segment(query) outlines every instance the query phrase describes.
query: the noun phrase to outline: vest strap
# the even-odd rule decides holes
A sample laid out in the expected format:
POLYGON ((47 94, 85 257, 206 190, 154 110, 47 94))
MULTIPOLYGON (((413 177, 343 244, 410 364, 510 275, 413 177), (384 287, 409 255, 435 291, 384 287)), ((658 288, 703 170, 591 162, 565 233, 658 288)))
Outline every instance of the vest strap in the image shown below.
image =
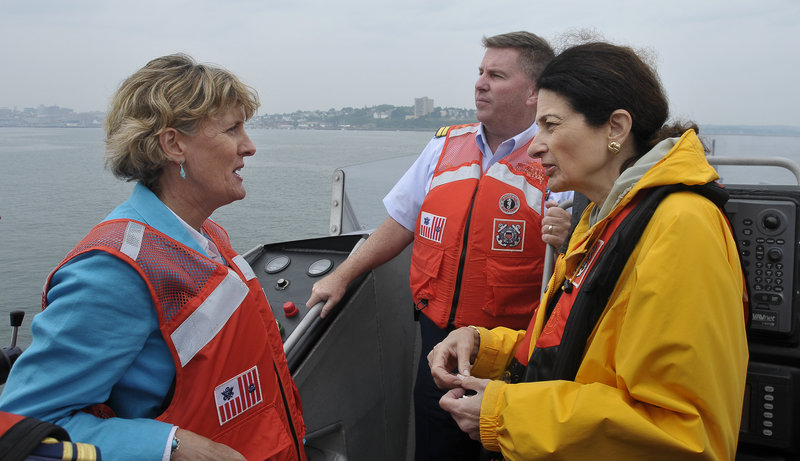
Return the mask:
POLYGON ((718 183, 712 182, 707 184, 691 186, 682 184, 663 186, 640 192, 645 195, 619 226, 606 244, 593 269, 583 282, 575 300, 566 323, 560 344, 556 346, 544 348, 535 348, 527 366, 524 378, 525 382, 552 380, 564 380, 573 381, 581 364, 587 341, 604 311, 624 267, 658 206, 665 197, 674 192, 689 191, 703 195, 724 211, 723 207, 730 194, 718 183))
POLYGON ((24 417, 8 428, 4 434, 0 434, 0 453, 3 453, 3 459, 14 460, 24 460, 47 437, 53 437, 59 440, 68 441, 70 440, 69 436, 65 430, 58 426, 29 417, 24 417))

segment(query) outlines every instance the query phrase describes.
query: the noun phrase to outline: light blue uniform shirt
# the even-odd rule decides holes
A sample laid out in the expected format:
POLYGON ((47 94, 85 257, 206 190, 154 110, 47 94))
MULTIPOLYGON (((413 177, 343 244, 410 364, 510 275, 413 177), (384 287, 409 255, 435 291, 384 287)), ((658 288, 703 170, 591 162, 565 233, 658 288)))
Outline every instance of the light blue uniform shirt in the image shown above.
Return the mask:
MULTIPOLYGON (((173 425, 154 420, 175 375, 174 363, 159 329, 156 310, 145 282, 129 264, 103 251, 91 251, 75 258, 56 272, 51 281, 47 309, 35 316, 32 325, 33 342, 15 363, 0 399, 0 410, 33 417, 60 425, 66 429, 73 441, 91 443, 99 447, 104 458, 126 460, 159 460, 168 455, 173 425), (97 402, 109 402, 119 418, 101 419, 79 410, 97 402)), ((172 212, 147 187, 137 184, 128 200, 115 209, 105 220, 124 218, 143 222, 201 253, 202 249, 172 212)))
MULTIPOLYGON (((384 198, 383 203, 389 215, 397 222, 410 231, 414 232, 417 218, 423 202, 430 189, 431 182, 445 143, 446 137, 434 137, 427 145, 417 159, 384 198)), ((498 146, 497 151, 493 153, 486 142, 482 123, 480 124, 475 139, 479 149, 482 153, 482 171, 486 172, 490 166, 515 151, 518 146, 523 146, 533 138, 539 127, 534 123, 524 131, 511 138, 504 141, 498 146)), ((559 202, 573 197, 573 191, 557 193, 550 193, 550 199, 559 202)))

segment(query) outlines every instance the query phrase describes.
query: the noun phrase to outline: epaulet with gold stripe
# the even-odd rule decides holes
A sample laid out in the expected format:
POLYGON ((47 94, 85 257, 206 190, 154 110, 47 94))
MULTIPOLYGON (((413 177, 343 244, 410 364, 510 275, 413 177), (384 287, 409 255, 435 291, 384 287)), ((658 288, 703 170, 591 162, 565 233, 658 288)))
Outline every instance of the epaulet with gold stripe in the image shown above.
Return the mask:
POLYGON ((449 131, 451 127, 452 126, 446 126, 439 128, 435 135, 435 137, 445 137, 449 131))

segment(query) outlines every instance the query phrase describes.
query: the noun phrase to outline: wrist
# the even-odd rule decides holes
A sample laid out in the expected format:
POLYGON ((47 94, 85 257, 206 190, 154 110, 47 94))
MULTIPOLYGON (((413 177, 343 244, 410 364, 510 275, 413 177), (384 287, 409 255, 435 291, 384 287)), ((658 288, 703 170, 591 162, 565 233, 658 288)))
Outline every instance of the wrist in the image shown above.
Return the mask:
POLYGON ((472 359, 474 360, 480 348, 481 336, 480 330, 477 326, 471 325, 467 327, 473 331, 473 338, 472 359))
POLYGON ((175 453, 179 450, 180 446, 180 440, 177 436, 177 432, 173 437, 171 443, 170 455, 170 459, 172 459, 175 455, 175 453))

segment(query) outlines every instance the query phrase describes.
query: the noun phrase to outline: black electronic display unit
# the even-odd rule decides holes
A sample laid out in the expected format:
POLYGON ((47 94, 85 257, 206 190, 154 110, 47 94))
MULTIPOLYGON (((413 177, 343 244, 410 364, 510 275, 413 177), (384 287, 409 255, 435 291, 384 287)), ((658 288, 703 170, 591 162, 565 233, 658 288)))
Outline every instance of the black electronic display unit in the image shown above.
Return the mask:
POLYGON ((727 186, 731 197, 725 209, 734 230, 746 280, 750 303, 749 308, 748 337, 750 356, 739 441, 737 460, 800 460, 800 302, 800 256, 800 186, 727 186))

